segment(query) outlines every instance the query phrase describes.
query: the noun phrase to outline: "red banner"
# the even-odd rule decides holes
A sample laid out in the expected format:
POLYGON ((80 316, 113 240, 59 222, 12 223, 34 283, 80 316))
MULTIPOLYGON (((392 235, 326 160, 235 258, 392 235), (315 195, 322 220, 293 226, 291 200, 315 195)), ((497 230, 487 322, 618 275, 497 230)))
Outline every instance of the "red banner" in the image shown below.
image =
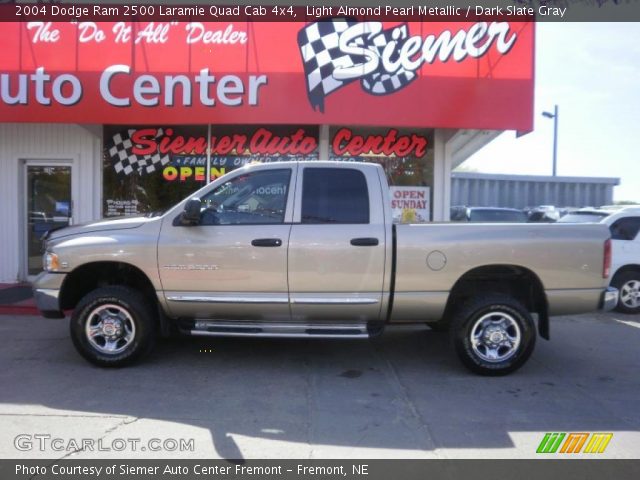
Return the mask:
POLYGON ((3 41, 0 51, 0 122, 50 122, 116 124, 321 124, 531 130, 533 115, 534 24, 530 22, 392 22, 340 20, 317 22, 28 22, 0 23, 3 41))

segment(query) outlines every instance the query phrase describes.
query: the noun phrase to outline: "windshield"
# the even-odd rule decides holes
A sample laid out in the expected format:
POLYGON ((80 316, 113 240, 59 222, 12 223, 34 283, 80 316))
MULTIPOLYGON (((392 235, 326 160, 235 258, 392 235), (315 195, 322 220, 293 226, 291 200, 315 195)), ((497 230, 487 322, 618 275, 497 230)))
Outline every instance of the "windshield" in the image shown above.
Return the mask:
POLYGON ((609 215, 606 213, 590 212, 573 212, 564 216, 558 220, 558 223, 596 223, 607 217, 609 215))

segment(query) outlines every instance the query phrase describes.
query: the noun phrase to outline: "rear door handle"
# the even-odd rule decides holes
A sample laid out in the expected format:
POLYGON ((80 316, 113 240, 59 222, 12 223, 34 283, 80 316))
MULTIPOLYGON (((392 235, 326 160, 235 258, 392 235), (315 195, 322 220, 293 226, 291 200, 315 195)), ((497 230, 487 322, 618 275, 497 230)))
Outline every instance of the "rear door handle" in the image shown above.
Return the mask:
POLYGON ((259 247, 279 247, 283 244, 281 239, 273 238, 262 238, 260 239, 255 239, 251 241, 252 246, 259 247))
POLYGON ((379 240, 376 238, 368 237, 365 237, 361 238, 354 238, 350 240, 351 245, 356 246, 376 246, 379 244, 379 240))

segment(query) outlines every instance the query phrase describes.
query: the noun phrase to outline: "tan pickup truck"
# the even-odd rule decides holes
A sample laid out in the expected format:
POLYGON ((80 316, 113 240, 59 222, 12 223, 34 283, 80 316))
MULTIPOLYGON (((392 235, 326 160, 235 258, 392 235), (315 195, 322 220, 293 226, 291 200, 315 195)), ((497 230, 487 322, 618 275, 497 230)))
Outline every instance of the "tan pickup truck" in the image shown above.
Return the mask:
POLYGON ((478 374, 501 375, 519 368, 531 356, 537 334, 549 339, 549 316, 614 308, 618 290, 607 288, 610 262, 609 230, 602 225, 492 224, 393 224, 387 183, 383 169, 375 164, 315 161, 270 163, 247 166, 223 176, 160 215, 153 217, 130 217, 65 228, 46 235, 44 271, 34 283, 36 301, 43 316, 60 318, 71 309, 71 337, 76 348, 85 359, 102 366, 123 366, 150 351, 157 336, 178 332, 202 336, 228 336, 368 338, 381 333, 386 325, 418 323, 440 330, 449 329, 455 349, 463 363, 478 374))

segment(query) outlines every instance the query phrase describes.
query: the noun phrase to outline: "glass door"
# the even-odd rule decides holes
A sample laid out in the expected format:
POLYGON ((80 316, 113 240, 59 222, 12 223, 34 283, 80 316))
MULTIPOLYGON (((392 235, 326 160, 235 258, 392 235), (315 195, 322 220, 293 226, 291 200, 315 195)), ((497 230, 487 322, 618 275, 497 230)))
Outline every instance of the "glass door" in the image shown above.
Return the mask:
POLYGON ((42 236, 49 230, 71 224, 72 212, 71 165, 52 164, 44 164, 40 162, 36 164, 26 163, 26 219, 27 262, 26 269, 28 276, 37 275, 42 269, 42 236))

